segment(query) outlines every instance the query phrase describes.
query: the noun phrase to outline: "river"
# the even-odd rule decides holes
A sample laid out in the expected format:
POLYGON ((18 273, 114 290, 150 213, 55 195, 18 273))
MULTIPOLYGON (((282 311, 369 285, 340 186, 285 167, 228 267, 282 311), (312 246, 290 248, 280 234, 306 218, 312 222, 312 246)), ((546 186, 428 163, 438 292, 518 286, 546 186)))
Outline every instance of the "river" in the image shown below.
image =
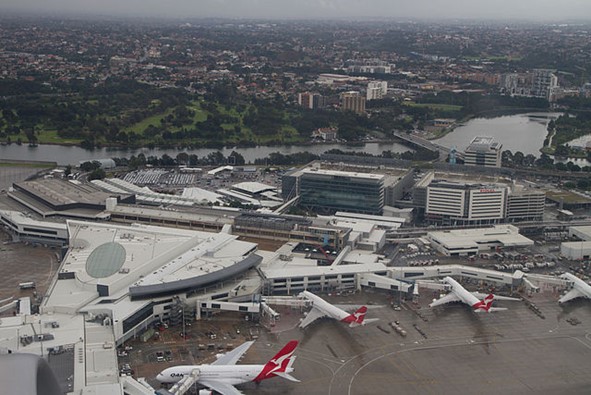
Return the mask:
MULTIPOLYGON (((475 136, 491 136, 503 145, 503 150, 520 151, 525 154, 532 154, 539 158, 539 150, 542 146, 547 133, 546 128, 550 119, 556 119, 561 113, 528 113, 490 118, 475 118, 456 128, 446 136, 434 141, 450 148, 455 146, 458 150, 463 151, 475 136)), ((191 150, 179 149, 144 148, 138 149, 122 149, 104 148, 92 150, 86 150, 75 146, 41 145, 32 148, 25 144, 21 145, 12 144, 7 146, 0 146, 0 159, 43 161, 54 161, 61 165, 78 165, 79 162, 116 157, 130 157, 142 153, 147 156, 160 156, 166 154, 174 158, 178 153, 183 152, 197 155, 200 159, 217 150, 204 148, 191 150)), ((280 146, 262 146, 246 148, 225 148, 220 150, 225 157, 229 156, 233 150, 244 156, 246 163, 254 163, 255 159, 264 158, 275 152, 280 152, 284 154, 291 154, 299 152, 309 152, 315 154, 321 154, 328 150, 335 148, 344 151, 366 152, 374 155, 378 155, 387 150, 398 153, 406 152, 410 149, 399 143, 387 142, 367 142, 357 146, 350 146, 343 144, 323 144, 280 146)))
MULTIPOLYGON (((40 161, 54 161, 63 166, 70 164, 76 166, 82 161, 119 157, 130 157, 142 153, 146 156, 160 156, 166 154, 174 158, 181 152, 197 155, 200 159, 217 150, 204 148, 191 150, 185 149, 162 149, 158 148, 152 149, 145 148, 137 149, 123 149, 105 148, 90 150, 86 150, 76 146, 42 145, 31 147, 25 144, 21 145, 13 144, 0 147, 0 159, 40 161)), ((225 148, 220 150, 225 157, 229 156, 234 150, 242 155, 247 163, 254 163, 255 159, 264 158, 275 152, 280 152, 284 154, 291 154, 301 152, 309 152, 315 154, 320 154, 335 148, 344 151, 360 151, 376 155, 388 150, 398 153, 407 152, 411 149, 399 143, 389 142, 367 142, 359 146, 351 146, 344 144, 323 144, 280 146, 262 146, 246 148, 225 148)))
POLYGON ((552 119, 556 119, 561 113, 540 112, 542 113, 529 113, 512 115, 489 118, 474 118, 462 125, 457 127, 450 133, 441 138, 433 141, 439 144, 450 148, 456 147, 458 151, 462 151, 467 147, 474 137, 481 136, 490 136, 503 145, 502 150, 509 150, 514 153, 520 151, 526 155, 529 154, 539 157, 544 140, 547 134, 547 124, 552 119))

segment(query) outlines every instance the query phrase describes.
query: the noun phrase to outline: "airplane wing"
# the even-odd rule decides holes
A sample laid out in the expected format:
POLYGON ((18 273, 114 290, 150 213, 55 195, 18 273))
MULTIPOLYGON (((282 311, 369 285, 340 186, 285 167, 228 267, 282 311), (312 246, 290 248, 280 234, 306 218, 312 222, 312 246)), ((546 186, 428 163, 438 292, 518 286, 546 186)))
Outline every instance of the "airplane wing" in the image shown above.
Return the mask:
MULTIPOLYGON (((338 308, 344 311, 351 312, 353 312, 359 308, 361 306, 358 304, 334 304, 333 306, 338 308)), ((386 306, 384 305, 366 305, 367 310, 383 308, 386 306)))
MULTIPOLYGON (((521 299, 517 298, 502 296, 501 296, 494 294, 494 300, 498 300, 515 301, 521 301, 521 299)), ((471 292, 474 296, 481 300, 488 296, 490 294, 485 294, 477 292, 471 292)))
POLYGON ((198 380, 199 383, 205 386, 214 391, 223 395, 242 395, 242 392, 241 392, 231 384, 223 383, 218 381, 198 380))
POLYGON ((583 297, 586 296, 575 288, 573 288, 558 300, 559 303, 563 303, 579 297, 583 297))
POLYGON ((302 321, 299 326, 300 328, 304 328, 309 325, 317 319, 327 316, 318 309, 314 307, 311 310, 302 321))
POLYGON ((242 356, 254 343, 254 341, 248 341, 228 352, 216 360, 210 365, 235 365, 242 356))
POLYGON ((434 307, 448 303, 460 301, 461 299, 458 297, 452 292, 450 292, 450 293, 439 299, 433 302, 428 306, 430 307, 434 307))

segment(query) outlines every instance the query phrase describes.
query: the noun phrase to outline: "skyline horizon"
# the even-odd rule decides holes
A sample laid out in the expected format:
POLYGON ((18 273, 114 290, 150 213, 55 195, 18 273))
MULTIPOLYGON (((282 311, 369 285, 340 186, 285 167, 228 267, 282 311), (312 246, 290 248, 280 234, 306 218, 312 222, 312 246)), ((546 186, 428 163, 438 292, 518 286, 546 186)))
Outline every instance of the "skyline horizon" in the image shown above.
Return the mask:
POLYGON ((55 0, 50 4, 37 0, 7 0, 6 4, 0 4, 0 11, 6 16, 29 16, 55 18, 63 17, 68 18, 105 18, 183 20, 219 19, 224 20, 314 21, 330 20, 341 21, 461 21, 488 22, 562 23, 583 24, 591 22, 591 3, 580 0, 564 0, 559 6, 550 0, 524 0, 516 4, 510 0, 498 0, 493 3, 483 0, 476 0, 468 4, 463 0, 448 0, 445 8, 438 6, 437 0, 425 0, 415 4, 406 4, 399 0, 369 0, 362 5, 351 0, 303 0, 297 4, 288 3, 283 0, 243 0, 238 3, 231 0, 176 0, 164 6, 160 2, 153 0, 128 0, 123 2, 114 0, 104 0, 101 4, 89 3, 82 0, 55 0))

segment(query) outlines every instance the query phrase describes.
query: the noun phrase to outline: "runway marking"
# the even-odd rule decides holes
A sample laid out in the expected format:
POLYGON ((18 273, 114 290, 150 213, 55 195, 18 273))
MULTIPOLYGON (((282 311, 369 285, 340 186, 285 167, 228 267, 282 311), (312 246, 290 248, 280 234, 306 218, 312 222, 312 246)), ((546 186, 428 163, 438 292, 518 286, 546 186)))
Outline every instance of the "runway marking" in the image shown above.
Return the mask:
MULTIPOLYGON (((348 388, 348 395, 351 395, 352 384, 358 374, 369 365, 385 357, 412 351, 420 351, 432 349, 437 349, 453 347, 465 345, 465 343, 455 343, 412 348, 390 352, 374 358, 364 364, 359 368, 356 371, 351 377, 348 388)), ((574 339, 585 345, 587 348, 591 349, 591 346, 576 337, 568 336, 539 336, 535 337, 528 337, 527 340, 536 340, 559 339, 574 339)), ((505 339, 496 342, 498 343, 509 343, 523 341, 523 338, 517 338, 515 339, 505 339)), ((376 349, 355 356, 348 361, 335 372, 335 376, 339 371, 340 369, 356 358, 376 350, 376 349)), ((331 394, 333 382, 335 378, 334 375, 329 388, 329 394, 331 394)), ((469 345, 477 345, 486 343, 488 342, 477 342, 475 341, 469 345)), ((587 333, 586 337, 591 334, 591 333, 587 333)))

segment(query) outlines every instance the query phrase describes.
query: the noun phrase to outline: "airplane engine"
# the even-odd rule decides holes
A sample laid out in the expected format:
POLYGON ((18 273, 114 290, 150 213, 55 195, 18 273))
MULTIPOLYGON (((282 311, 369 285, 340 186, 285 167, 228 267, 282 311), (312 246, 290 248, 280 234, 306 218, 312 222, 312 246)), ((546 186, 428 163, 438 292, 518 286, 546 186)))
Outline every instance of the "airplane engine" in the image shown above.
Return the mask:
POLYGON ((201 395, 213 395, 213 392, 209 390, 204 389, 200 389, 198 394, 201 395))

